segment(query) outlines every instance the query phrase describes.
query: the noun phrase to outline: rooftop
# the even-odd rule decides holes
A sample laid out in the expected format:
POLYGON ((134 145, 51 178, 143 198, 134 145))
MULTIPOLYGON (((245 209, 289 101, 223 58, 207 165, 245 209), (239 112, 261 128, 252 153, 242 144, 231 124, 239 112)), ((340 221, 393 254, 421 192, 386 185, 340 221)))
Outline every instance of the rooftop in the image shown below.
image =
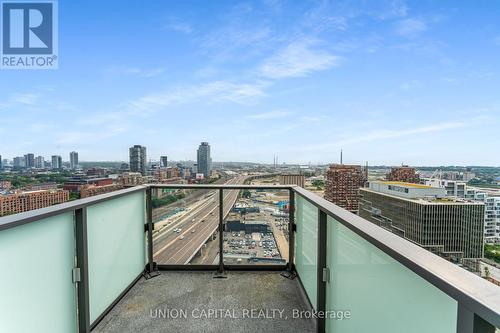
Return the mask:
POLYGON ((396 185, 404 187, 414 188, 418 188, 423 189, 433 188, 433 187, 421 184, 410 183, 406 182, 394 181, 382 181, 382 183, 389 185, 396 185))

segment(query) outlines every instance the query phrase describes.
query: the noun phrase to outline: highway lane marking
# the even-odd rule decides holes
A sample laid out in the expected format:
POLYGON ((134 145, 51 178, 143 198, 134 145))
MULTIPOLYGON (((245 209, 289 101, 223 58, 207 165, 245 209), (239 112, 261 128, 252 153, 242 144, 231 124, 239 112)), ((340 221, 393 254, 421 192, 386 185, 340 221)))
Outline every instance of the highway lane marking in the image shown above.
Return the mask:
MULTIPOLYGON (((191 256, 194 256, 196 251, 196 247, 195 238, 200 238, 203 239, 202 243, 198 245, 200 249, 213 232, 217 229, 218 225, 218 221, 216 220, 213 222, 217 222, 212 231, 206 235, 206 239, 203 233, 204 231, 209 230, 208 227, 202 229, 202 231, 197 235, 200 235, 200 237, 194 236, 196 237, 187 241, 185 245, 181 247, 178 251, 171 256, 172 259, 176 259, 174 257, 180 252, 186 248, 186 246, 189 246, 188 250, 189 250, 194 247, 194 253, 191 253, 191 256), (194 244, 194 246, 190 245, 194 244)), ((228 216, 227 215, 232 207, 232 205, 226 205, 222 204, 225 206, 229 206, 228 211, 224 213, 224 216, 228 216)), ((179 259, 176 260, 175 263, 178 263, 182 258, 185 254, 182 254, 179 259)), ((189 260, 189 258, 183 263, 186 264, 189 260)), ((237 198, 237 195, 234 199, 235 202, 237 198)), ((227 197, 224 201, 225 204, 227 200, 227 197)), ((231 192, 228 196, 233 194, 231 192)), ((229 200, 230 201, 233 199, 229 200)), ((187 252, 189 251, 184 251, 187 252)))
MULTIPOLYGON (((176 238, 175 238, 168 243, 159 250, 154 253, 154 256, 156 256, 160 254, 162 252, 168 247, 172 245, 174 242, 178 240, 178 239, 177 235, 176 238)), ((179 236, 187 234, 189 230, 203 222, 198 221, 195 225, 193 225, 181 234, 179 236)), ((206 216, 210 215, 210 213, 220 206, 217 204, 215 205, 213 209, 208 212, 202 219, 206 218, 206 216)), ((225 199, 227 199, 227 197, 232 193, 228 193, 227 195, 226 193, 225 199)), ((202 230, 205 229, 207 228, 202 228, 202 230)), ((206 207, 205 205, 204 209, 206 207)))
POLYGON ((190 222, 185 220, 192 220, 193 216, 195 216, 198 214, 210 204, 210 202, 204 202, 194 209, 193 210, 193 211, 186 215, 181 217, 175 222, 171 225, 166 228, 161 230, 156 236, 157 237, 153 237, 153 241, 155 241, 160 238, 166 235, 175 228, 176 228, 181 224, 185 222, 189 223, 190 222))
MULTIPOLYGON (((180 252, 186 248, 186 246, 191 246, 193 243, 193 241, 197 241, 201 238, 202 239, 206 237, 204 241, 199 246, 201 247, 215 230, 217 229, 218 223, 218 217, 214 217, 213 220, 207 221, 206 226, 202 227, 200 232, 196 234, 194 238, 187 240, 179 250, 178 250, 167 259, 167 263, 170 260, 175 260, 175 264, 176 263, 181 260, 184 255, 181 255, 179 259, 175 259, 175 256, 180 252), (215 221, 214 230, 205 235, 204 234, 205 231, 210 230, 210 223, 215 221)), ((224 199, 223 206, 228 206, 230 205, 225 205, 228 201, 229 197, 234 193, 228 193, 224 199)), ((231 207, 228 207, 228 211, 223 215, 227 215, 232 207, 230 204, 231 207)), ((176 239, 169 243, 170 245, 178 239, 176 239)), ((219 207, 218 204, 214 209, 219 207)), ((236 197, 234 200, 236 201, 236 197)))
MULTIPOLYGON (((167 259, 167 263, 172 261, 173 259, 176 264, 186 255, 182 254, 177 260, 175 257, 180 252, 184 250, 188 246, 190 246, 186 249, 190 249, 196 246, 197 242, 201 239, 204 239, 198 246, 198 250, 207 241, 210 236, 217 228, 218 223, 216 219, 217 224, 213 226, 214 230, 207 234, 204 234, 205 231, 207 231, 211 223, 207 221, 207 226, 202 228, 200 232, 193 238, 184 243, 179 250, 178 250, 171 256, 167 259)), ((225 217, 229 212, 237 198, 239 190, 229 190, 225 197, 223 201, 223 206, 227 207, 227 211, 223 213, 225 217), (227 206, 227 201, 231 195, 230 202, 234 200, 233 204, 227 206), (234 198, 231 197, 234 196, 234 198)), ((239 182, 243 179, 234 179, 239 182)), ((191 257, 195 255, 197 253, 192 253, 191 257)), ((170 242, 169 245, 175 242, 175 241, 170 242)), ((187 262, 190 261, 188 257, 187 262)))

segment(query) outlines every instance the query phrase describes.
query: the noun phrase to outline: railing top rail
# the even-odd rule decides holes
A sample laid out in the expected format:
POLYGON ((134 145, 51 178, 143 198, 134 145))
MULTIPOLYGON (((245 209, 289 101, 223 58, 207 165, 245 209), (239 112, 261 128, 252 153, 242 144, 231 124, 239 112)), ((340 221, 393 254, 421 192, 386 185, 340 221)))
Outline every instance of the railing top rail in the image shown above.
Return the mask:
POLYGON ((154 188, 160 188, 183 189, 213 189, 211 190, 226 189, 230 190, 232 189, 236 190, 243 189, 253 189, 286 190, 291 190, 295 187, 291 185, 254 185, 234 184, 236 185, 228 184, 204 184, 200 185, 196 184, 164 184, 158 183, 160 184, 148 184, 149 187, 154 188))
POLYGON ((0 218, 0 231, 39 220, 49 217, 92 205, 105 201, 123 196, 135 192, 147 190, 147 186, 140 185, 133 187, 94 196, 88 198, 80 199, 59 204, 43 208, 6 216, 0 218))
POLYGON ((327 214, 411 270, 456 300, 470 310, 497 327, 500 327, 500 288, 474 274, 469 272, 413 243, 402 238, 326 200, 311 192, 299 187, 294 187, 295 192, 327 214))

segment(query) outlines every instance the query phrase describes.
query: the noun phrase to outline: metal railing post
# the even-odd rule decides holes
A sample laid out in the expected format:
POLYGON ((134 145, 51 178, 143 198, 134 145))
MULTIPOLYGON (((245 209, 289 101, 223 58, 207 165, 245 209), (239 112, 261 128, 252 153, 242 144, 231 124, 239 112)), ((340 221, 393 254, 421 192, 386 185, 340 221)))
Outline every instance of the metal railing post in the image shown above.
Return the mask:
MULTIPOLYGON (((325 312, 326 304, 326 283, 328 279, 328 273, 326 265, 327 243, 327 214, 318 208, 318 221, 317 266, 317 306, 316 310, 323 313, 325 312)), ((317 323, 317 333, 325 333, 325 316, 318 316, 317 323)))
POLYGON ((457 323, 457 333, 495 333, 495 327, 467 308, 463 304, 459 302, 458 304, 457 323))
POLYGON ((153 210, 152 203, 152 187, 148 187, 146 191, 146 215, 147 241, 148 247, 147 251, 148 255, 148 263, 146 267, 144 275, 146 279, 148 279, 159 275, 153 256, 153 219, 152 214, 153 210))
POLYGON ((88 256, 87 233, 87 212, 86 207, 75 210, 76 249, 77 268, 74 272, 74 279, 77 284, 78 314, 78 333, 86 333, 90 332, 89 292, 88 271, 88 256))
POLYGON ((289 226, 288 224, 289 231, 289 248, 288 269, 291 273, 294 269, 294 250, 295 246, 294 242, 295 234, 295 193, 293 189, 289 189, 289 226))
POLYGON ((146 198, 147 222, 147 226, 148 248, 148 266, 149 272, 152 272, 154 268, 153 257, 153 244, 152 233, 153 229, 152 220, 152 189, 150 186, 147 190, 146 194, 146 198))
POLYGON ((224 220, 223 203, 224 199, 223 194, 223 190, 221 187, 219 190, 219 265, 218 272, 221 273, 225 272, 224 271, 223 254, 223 218, 224 220))

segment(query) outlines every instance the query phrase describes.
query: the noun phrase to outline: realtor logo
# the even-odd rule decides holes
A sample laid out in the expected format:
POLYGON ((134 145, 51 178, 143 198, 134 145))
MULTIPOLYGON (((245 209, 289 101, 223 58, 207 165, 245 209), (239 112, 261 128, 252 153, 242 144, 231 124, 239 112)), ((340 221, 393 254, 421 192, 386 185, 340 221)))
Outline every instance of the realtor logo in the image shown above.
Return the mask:
POLYGON ((1 44, 1 69, 52 69, 57 68, 57 3, 54 1, 4 1, 1 5, 1 16, 2 20, 1 27, 1 35, 2 39, 1 44))

